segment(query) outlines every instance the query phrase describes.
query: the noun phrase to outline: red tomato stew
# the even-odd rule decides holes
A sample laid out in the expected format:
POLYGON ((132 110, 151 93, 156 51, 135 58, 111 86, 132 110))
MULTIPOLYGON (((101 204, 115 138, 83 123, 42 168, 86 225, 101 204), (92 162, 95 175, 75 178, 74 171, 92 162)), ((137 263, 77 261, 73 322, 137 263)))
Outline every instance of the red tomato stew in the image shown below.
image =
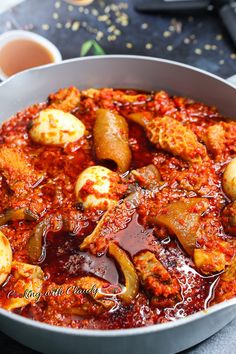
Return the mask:
POLYGON ((216 109, 183 97, 171 97, 165 92, 147 92, 106 88, 80 91, 74 86, 49 95, 47 102, 32 106, 2 124, 0 138, 0 178, 1 183, 0 240, 0 307, 29 318, 55 325, 75 328, 112 329, 140 327, 179 319, 236 296, 236 122, 221 116, 216 109))

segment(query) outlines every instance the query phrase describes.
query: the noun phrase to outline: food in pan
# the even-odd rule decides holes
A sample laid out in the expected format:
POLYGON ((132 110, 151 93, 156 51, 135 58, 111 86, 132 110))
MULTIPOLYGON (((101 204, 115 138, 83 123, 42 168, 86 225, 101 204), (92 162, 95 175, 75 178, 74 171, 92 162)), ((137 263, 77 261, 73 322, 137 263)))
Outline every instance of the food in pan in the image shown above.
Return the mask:
POLYGON ((216 109, 183 97, 171 97, 165 91, 151 92, 105 88, 82 90, 70 87, 49 95, 47 102, 36 104, 17 114, 2 124, 0 138, 0 179, 1 183, 0 240, 0 307, 29 318, 55 325, 75 328, 108 329, 140 327, 179 319, 236 296, 236 122, 222 116, 216 109))

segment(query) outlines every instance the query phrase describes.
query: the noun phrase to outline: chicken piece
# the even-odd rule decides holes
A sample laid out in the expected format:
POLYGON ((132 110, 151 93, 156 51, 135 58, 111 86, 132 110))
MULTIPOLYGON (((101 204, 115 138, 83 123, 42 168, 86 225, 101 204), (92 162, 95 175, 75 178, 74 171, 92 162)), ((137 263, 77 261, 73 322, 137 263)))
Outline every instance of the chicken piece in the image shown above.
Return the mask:
POLYGON ((143 94, 144 93, 138 94, 126 94, 122 92, 123 93, 118 92, 114 92, 114 96, 113 97, 114 101, 120 102, 125 104, 126 103, 140 103, 138 104, 144 103, 150 100, 151 99, 151 95, 143 94))
POLYGON ((79 106, 80 100, 80 91, 75 87, 69 87, 71 88, 61 89, 57 92, 50 95, 49 96, 49 107, 61 110, 68 112, 74 109, 79 106))
POLYGON ((42 299, 47 302, 46 314, 47 313, 51 319, 56 316, 64 318, 64 315, 90 316, 94 315, 97 316, 106 311, 102 305, 95 302, 92 297, 83 293, 83 290, 76 286, 75 279, 70 281, 59 286, 56 284, 51 282, 45 284, 43 291, 42 299), (49 294, 49 296, 44 296, 44 294, 49 294))
POLYGON ((102 90, 91 88, 90 88, 86 90, 82 90, 81 92, 81 96, 83 97, 90 98, 94 99, 96 95, 98 97, 100 95, 100 91, 102 90))
POLYGON ((27 305, 30 303, 38 301, 40 297, 41 292, 44 279, 44 274, 42 270, 39 266, 35 266, 30 264, 13 261, 12 266, 12 273, 13 279, 10 280, 14 283, 10 293, 8 294, 8 298, 6 302, 3 307, 10 311, 14 309, 22 307, 27 305))
POLYGON ((93 254, 102 255, 107 249, 108 245, 111 240, 115 238, 115 234, 116 234, 121 230, 125 229, 131 221, 137 207, 140 203, 141 199, 141 191, 138 190, 125 198, 121 204, 114 205, 105 212, 92 233, 85 238, 80 246, 80 250, 89 250, 93 254))
POLYGON ((194 255, 193 259, 196 266, 199 271, 207 275, 220 272, 225 269, 225 267, 227 263, 226 259, 225 254, 216 250, 195 249, 194 251, 194 255))
POLYGON ((219 176, 214 168, 214 164, 212 160, 207 160, 209 161, 205 161, 200 165, 194 164, 190 165, 188 169, 183 169, 182 171, 176 170, 174 171, 176 182, 178 182, 180 187, 181 188, 187 191, 194 191, 199 196, 214 195, 218 194, 221 196, 220 192, 219 181, 219 176))
POLYGON ((232 282, 230 281, 236 280, 236 256, 232 259, 231 263, 224 274, 221 277, 222 280, 228 282, 232 282))
POLYGON ((217 303, 221 302, 234 297, 235 295, 236 297, 236 256, 234 256, 230 264, 224 273, 220 276, 220 280, 218 285, 216 289, 216 294, 214 302, 217 303))
POLYGON ((43 296, 43 298, 48 304, 50 310, 61 314, 65 314, 83 316, 87 316, 98 315, 110 310, 115 304, 115 300, 112 293, 110 299, 109 294, 103 293, 102 289, 109 285, 109 283, 101 279, 91 276, 83 277, 71 280, 65 283, 59 287, 55 284, 51 283, 49 284, 45 284, 44 294, 51 294, 51 296, 43 296))
POLYGON ((39 174, 35 171, 28 161, 26 157, 20 149, 8 147, 3 145, 0 149, 0 170, 5 178, 11 190, 20 194, 24 191, 32 189, 32 187, 40 178, 39 174))
POLYGON ((133 262, 138 274, 139 279, 144 288, 151 296, 151 304, 156 307, 161 307, 172 306, 181 300, 180 290, 180 286, 176 278, 171 277, 169 273, 159 261, 153 253, 149 251, 142 251, 134 257, 133 262))
POLYGON ((227 122, 222 121, 222 122, 209 126, 206 131, 206 136, 203 138, 208 151, 210 151, 214 158, 218 161, 226 159, 230 156, 234 156, 236 152, 235 135, 236 137, 236 122, 233 121, 227 122))
POLYGON ((191 163, 201 163, 203 159, 207 158, 207 153, 205 148, 202 144, 198 142, 197 137, 191 130, 183 125, 175 119, 167 116, 162 118, 158 118, 154 120, 150 121, 147 127, 147 134, 151 142, 157 146, 157 148, 160 148, 191 163))
POLYGON ((223 281, 221 279, 215 291, 215 298, 213 304, 222 302, 230 299, 236 296, 236 279, 232 280, 234 281, 229 282, 223 281))
POLYGON ((233 157, 236 153, 236 145, 235 141, 236 131, 236 121, 232 121, 228 122, 222 122, 222 125, 225 131, 225 136, 226 140, 225 144, 226 146, 226 150, 230 151, 231 155, 233 155, 233 157))
POLYGON ((232 202, 234 203, 231 203, 225 207, 222 213, 222 223, 226 232, 233 236, 236 236, 236 201, 232 202))
POLYGON ((216 125, 209 126, 207 129, 205 142, 207 149, 208 150, 212 153, 215 158, 217 159, 220 154, 221 154, 225 147, 225 131, 221 124, 214 124, 216 125))
POLYGON ((118 90, 114 90, 109 88, 101 89, 95 89, 91 88, 86 90, 81 91, 81 95, 84 97, 95 99, 100 97, 101 98, 109 95, 110 98, 112 98, 112 102, 118 102, 122 104, 126 104, 129 103, 131 104, 136 103, 140 104, 148 101, 153 97, 150 95, 148 95, 144 93, 131 94, 127 94, 122 91, 118 90))

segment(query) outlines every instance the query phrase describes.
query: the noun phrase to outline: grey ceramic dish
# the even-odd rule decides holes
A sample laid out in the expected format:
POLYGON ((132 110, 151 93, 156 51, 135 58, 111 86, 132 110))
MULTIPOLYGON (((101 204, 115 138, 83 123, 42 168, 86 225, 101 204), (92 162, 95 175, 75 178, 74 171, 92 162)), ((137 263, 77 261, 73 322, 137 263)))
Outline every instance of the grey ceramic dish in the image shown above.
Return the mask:
MULTIPOLYGON (((0 84, 1 109, 0 113, 1 121, 5 120, 16 112, 33 103, 45 100, 48 93, 55 91, 59 88, 74 85, 80 88, 99 87, 136 88, 147 90, 153 90, 164 89, 172 93, 191 97, 209 104, 216 105, 222 113, 230 117, 236 116, 236 89, 233 84, 236 77, 230 79, 231 83, 208 73, 183 64, 160 59, 132 56, 105 56, 71 60, 58 64, 34 69, 19 74, 0 84)), ((214 306, 207 310, 176 321, 143 328, 105 331, 97 330, 75 330, 67 328, 61 328, 30 320, 0 309, 0 329, 7 334, 18 341, 36 350, 44 353, 91 354, 127 354, 131 352, 138 354, 150 353, 155 354, 171 354, 187 348, 198 343, 215 333, 232 320, 236 315, 236 298, 214 306)))

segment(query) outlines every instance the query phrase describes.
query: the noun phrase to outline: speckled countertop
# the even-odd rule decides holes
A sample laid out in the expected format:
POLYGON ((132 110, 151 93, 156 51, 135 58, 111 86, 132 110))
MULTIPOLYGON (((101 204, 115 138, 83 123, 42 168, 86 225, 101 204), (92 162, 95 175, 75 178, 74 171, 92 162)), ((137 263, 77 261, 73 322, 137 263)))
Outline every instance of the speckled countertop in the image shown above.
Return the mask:
MULTIPOLYGON (((236 73, 236 50, 216 13, 210 12, 196 16, 191 15, 174 17, 168 16, 145 15, 136 13, 133 9, 134 0, 124 1, 115 0, 111 1, 96 0, 88 7, 78 7, 67 4, 63 1, 51 0, 44 1, 36 0, 28 0, 0 15, 0 33, 13 29, 27 29, 38 33, 48 38, 57 45, 65 59, 79 56, 84 41, 95 39, 107 54, 136 54, 160 57, 175 60, 193 65, 226 78, 236 73)), ((236 319, 217 334, 204 342, 182 353, 183 354, 236 354, 236 319)), ((36 352, 26 348, 0 333, 0 343, 1 353, 8 354, 36 354, 36 352)), ((20 0, 2 0, 6 3, 20 0)))
POLYGON ((197 16, 188 15, 176 17, 138 14, 133 8, 135 0, 124 1, 116 0, 111 1, 97 0, 87 7, 78 7, 70 5, 63 1, 49 0, 45 1, 35 0, 27 0, 11 10, 0 15, 0 33, 12 29, 22 28, 34 31, 48 38, 58 46, 62 53, 64 59, 79 56, 81 47, 86 40, 95 39, 108 54, 137 54, 160 57, 184 62, 209 71, 223 77, 227 77, 236 73, 236 50, 216 13, 212 10, 197 16))

